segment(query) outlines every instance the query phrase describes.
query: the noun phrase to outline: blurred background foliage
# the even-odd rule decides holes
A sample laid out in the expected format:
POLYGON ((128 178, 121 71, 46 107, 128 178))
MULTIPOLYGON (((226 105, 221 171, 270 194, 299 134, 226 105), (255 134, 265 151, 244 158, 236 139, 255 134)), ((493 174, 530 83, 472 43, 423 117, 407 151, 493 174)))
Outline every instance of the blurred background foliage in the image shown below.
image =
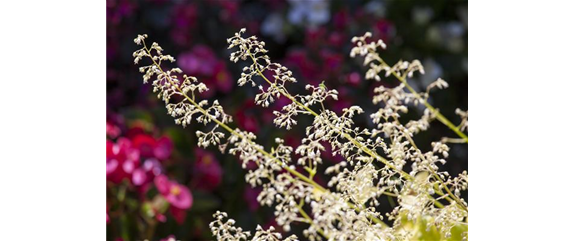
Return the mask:
MULTIPOLYGON (((256 89, 235 86, 244 64, 230 62, 226 39, 245 26, 248 35, 256 35, 267 43, 272 60, 283 64, 293 71, 299 83, 289 86, 292 93, 303 92, 305 84, 317 84, 323 81, 328 88, 339 90, 340 100, 330 102, 328 108, 338 111, 352 105, 360 105, 368 114, 376 111, 378 107, 372 104, 373 89, 378 85, 397 86, 399 81, 390 76, 379 82, 365 80, 362 60, 350 59, 351 37, 371 31, 374 39, 383 39, 389 48, 380 54, 390 65, 399 60, 421 59, 427 73, 410 79, 412 86, 421 90, 440 76, 450 84, 449 89, 432 92, 429 101, 454 123, 461 121, 453 112, 457 107, 467 111, 467 1, 415 1, 351 0, 347 1, 291 0, 231 1, 220 0, 185 1, 181 0, 107 0, 107 169, 107 236, 109 240, 161 239, 172 235, 181 240, 212 240, 208 225, 215 210, 225 211, 246 229, 253 230, 257 224, 274 225, 272 209, 258 205, 256 198, 259 190, 246 185, 238 159, 214 149, 203 150, 196 148, 195 130, 203 126, 193 126, 183 129, 168 115, 162 102, 156 99, 149 85, 143 85, 141 75, 133 62, 132 53, 138 48, 132 41, 139 34, 147 33, 150 40, 158 43, 178 61, 169 67, 180 67, 186 74, 196 76, 211 89, 203 98, 218 99, 227 112, 234 117, 234 125, 257 134, 259 143, 271 143, 275 137, 283 137, 289 145, 297 145, 304 136, 304 126, 313 120, 301 115, 299 125, 287 132, 274 127, 272 111, 253 104, 256 89), (158 181, 158 176, 167 177, 167 182, 158 181), (191 191, 189 197, 184 189, 191 191)), ((467 169, 467 145, 453 144, 448 162, 442 169, 455 175, 467 169)), ((431 129, 418 135, 416 140, 422 150, 428 150, 431 142, 445 136, 456 137, 449 129, 434 121, 431 129)), ((355 118, 357 125, 363 127, 373 126, 367 113, 355 118)), ((390 211, 397 201, 385 199, 381 201, 381 212, 390 211)), ((423 113, 415 107, 402 120, 417 118, 423 113)), ((327 164, 341 161, 327 152, 323 154, 327 164)), ((318 175, 315 180, 324 185, 329 178, 318 175)), ((278 100, 273 109, 279 109, 286 100, 278 100)))

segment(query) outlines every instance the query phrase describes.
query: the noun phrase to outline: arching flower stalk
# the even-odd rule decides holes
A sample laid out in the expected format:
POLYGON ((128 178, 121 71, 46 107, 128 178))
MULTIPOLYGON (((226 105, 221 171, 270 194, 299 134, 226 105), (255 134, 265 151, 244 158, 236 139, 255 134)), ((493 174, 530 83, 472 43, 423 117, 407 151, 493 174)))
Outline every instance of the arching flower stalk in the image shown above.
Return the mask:
MULTIPOLYGON (((198 145, 205 148, 211 145, 217 145, 223 151, 228 150, 229 154, 237 155, 243 162, 243 168, 250 162, 257 163, 257 169, 248 171, 245 180, 253 186, 259 185, 264 188, 258 198, 262 205, 270 205, 275 204, 278 224, 282 225, 284 230, 289 230, 291 222, 303 222, 310 225, 305 234, 312 240, 327 237, 335 231, 325 230, 329 225, 319 226, 305 212, 303 208, 304 203, 310 206, 330 200, 341 205, 341 210, 354 210, 359 208, 336 197, 336 193, 331 193, 309 178, 295 170, 295 168, 291 163, 291 156, 292 148, 283 145, 283 140, 276 138, 277 145, 272 152, 265 151, 263 147, 255 143, 256 136, 252 133, 231 128, 227 125, 233 120, 224 111, 216 100, 210 107, 206 100, 196 101, 195 94, 208 90, 203 83, 199 83, 195 77, 183 76, 183 81, 180 81, 177 75, 182 72, 177 67, 166 71, 162 70, 161 61, 168 60, 173 63, 174 58, 168 55, 163 55, 161 47, 157 43, 153 43, 149 49, 145 44, 146 35, 139 35, 135 40, 136 44, 143 45, 142 49, 135 51, 134 56, 136 65, 142 58, 150 58, 152 64, 140 68, 140 72, 144 73, 144 83, 152 79, 153 90, 158 93, 158 97, 164 101, 169 114, 175 118, 176 123, 186 127, 193 120, 205 125, 216 123, 208 132, 196 131, 198 138, 198 145), (232 135, 226 136, 220 129, 226 130, 232 135), (280 172, 285 169, 288 173, 280 172)), ((381 215, 376 212, 363 212, 361 218, 367 218, 370 223, 377 222, 371 228, 383 229, 387 227, 380 219, 381 215)), ((331 219, 331 223, 336 221, 331 219)))
POLYGON ((364 57, 363 65, 369 65, 369 69, 366 73, 366 79, 374 79, 378 81, 382 80, 378 74, 384 71, 386 77, 393 75, 403 84, 395 88, 395 91, 405 88, 411 93, 402 92, 402 95, 399 95, 406 105, 412 101, 415 105, 422 104, 427 108, 430 113, 428 114, 437 119, 457 134, 464 142, 468 143, 468 136, 462 132, 466 126, 467 119, 467 115, 461 115, 462 121, 460 126, 456 126, 439 112, 439 111, 427 102, 430 90, 433 88, 443 89, 449 86, 443 79, 439 78, 428 86, 426 92, 420 94, 412 88, 407 81, 407 78, 411 78, 415 72, 419 72, 424 75, 424 68, 418 59, 411 62, 399 60, 395 65, 391 66, 385 62, 377 52, 378 48, 386 49, 386 45, 381 41, 367 43, 367 39, 373 35, 369 32, 360 37, 354 37, 351 41, 357 45, 351 51, 350 56, 355 57, 358 55, 364 57))
MULTIPOLYGON (((367 162, 369 166, 372 160, 378 160, 385 165, 381 171, 383 178, 387 180, 393 179, 386 187, 382 186, 378 187, 382 195, 389 191, 398 194, 400 190, 396 186, 405 184, 404 181, 414 181, 414 176, 402 171, 406 155, 403 149, 407 149, 406 142, 401 142, 402 137, 393 141, 392 146, 387 147, 381 138, 370 139, 383 131, 376 129, 372 131, 353 127, 352 117, 364 111, 357 105, 343 110, 343 114, 339 116, 334 112, 324 108, 323 102, 328 98, 337 99, 337 90, 328 90, 324 84, 317 86, 306 85, 306 89, 311 90, 311 94, 305 95, 291 95, 286 87, 286 83, 295 83, 296 79, 292 77, 292 72, 280 64, 272 62, 267 53, 264 42, 258 40, 256 36, 252 36, 245 38, 241 35, 247 30, 243 29, 227 40, 230 48, 238 48, 235 52, 231 53, 230 60, 234 62, 241 60, 250 60, 251 64, 243 69, 238 85, 242 86, 248 83, 254 87, 258 85, 261 92, 255 96, 256 104, 266 107, 282 95, 293 101, 284 107, 281 112, 275 111, 276 116, 274 123, 289 130, 297 122, 294 118, 299 114, 305 114, 314 116, 313 126, 307 127, 306 131, 307 137, 302 140, 303 145, 309 142, 317 146, 320 141, 327 141, 331 144, 334 154, 340 154, 352 164, 356 160, 367 162), (254 80, 255 75, 261 77, 269 87, 265 88, 254 80), (317 113, 310 108, 318 103, 323 108, 317 113), (390 161, 377 153, 379 150, 390 155, 390 161), (272 74, 272 80, 268 79, 265 74, 266 70, 272 74)), ((407 107, 400 104, 402 100, 420 101, 416 96, 407 94, 397 87, 395 95, 403 97, 399 99, 395 98, 396 105, 387 105, 394 108, 379 111, 373 120, 377 125, 383 115, 394 115, 398 118, 398 112, 407 112, 407 107)), ((428 129, 428 122, 435 117, 434 112, 425 112, 427 113, 421 121, 413 121, 406 125, 410 131, 415 132, 428 129)), ((352 52, 368 53, 368 50, 378 47, 385 48, 386 46, 382 40, 369 44, 367 48, 363 44, 365 37, 353 38, 354 43, 358 39, 363 41, 358 43, 364 48, 354 48, 352 52)), ((424 70, 419 61, 413 61, 413 64, 407 64, 408 75, 412 75, 415 70, 424 70)), ((308 159, 321 160, 317 157, 321 148, 317 148, 316 152, 306 153, 311 155, 308 159)), ((388 129, 397 125, 398 120, 394 123, 378 124, 388 129)), ((431 84, 429 89, 435 86, 442 87, 448 84, 443 81, 431 84)), ((446 197, 449 201, 458 200, 457 196, 446 197)), ((466 210, 466 204, 459 200, 460 206, 466 210)), ((371 70, 367 75, 379 74, 371 70)), ((366 54, 369 60, 376 56, 366 54)), ((410 137, 413 134, 400 132, 410 137)), ((437 189, 432 191, 440 193, 443 191, 437 189)), ((385 99, 379 95, 374 98, 385 99)), ((316 166, 317 162, 311 163, 316 166)), ((403 126, 398 123, 399 128, 403 126)))
MULTIPOLYGON (((449 237, 452 230, 467 226, 467 204, 460 196, 460 192, 467 189, 468 178, 466 171, 453 179, 445 172, 439 172, 438 163, 443 164, 448 156, 449 147, 443 142, 432 143, 432 150, 425 152, 418 148, 412 137, 428 128, 428 122, 438 117, 437 112, 429 107, 421 119, 402 125, 397 118, 409 109, 402 103, 426 103, 430 89, 447 87, 446 81, 438 81, 430 85, 425 95, 406 93, 400 88, 387 89, 380 87, 376 89, 375 103, 385 102, 386 106, 370 116, 377 127, 372 130, 355 127, 352 118, 364 112, 358 105, 344 109, 340 115, 326 108, 323 102, 328 98, 337 99, 337 90, 329 90, 324 84, 317 86, 307 85, 308 95, 291 95, 285 84, 297 82, 291 71, 277 63, 273 63, 266 54, 265 43, 257 40, 255 36, 242 38, 243 29, 228 40, 230 47, 239 49, 230 56, 231 61, 251 60, 250 66, 245 67, 238 81, 239 86, 247 84, 258 87, 261 92, 255 96, 255 103, 266 107, 283 95, 292 101, 280 111, 276 111, 274 123, 280 128, 290 129, 297 124, 296 117, 300 114, 313 116, 313 123, 306 128, 306 137, 301 140, 301 145, 295 148, 285 145, 282 139, 276 138, 276 146, 268 153, 263 146, 256 143, 256 136, 252 133, 229 127, 232 119, 215 100, 210 106, 206 100, 196 100, 195 94, 207 91, 206 86, 193 77, 184 76, 182 81, 177 76, 182 73, 177 67, 164 72, 161 61, 176 61, 171 56, 162 54, 162 49, 155 42, 148 48, 145 44, 146 35, 139 35, 134 42, 144 47, 134 53, 136 65, 142 58, 151 58, 152 64, 139 68, 144 75, 144 83, 152 79, 154 90, 165 103, 169 114, 184 127, 195 121, 209 127, 207 133, 197 129, 198 145, 205 148, 213 145, 241 158, 244 168, 251 162, 257 164, 257 168, 246 173, 246 181, 253 186, 260 186, 264 189, 256 199, 263 205, 274 206, 277 223, 287 232, 293 222, 308 223, 303 235, 310 240, 412 240, 425 232, 409 227, 404 222, 425 223, 427 229, 437 230, 443 238, 449 237), (325 149, 323 142, 329 143, 334 155, 339 154, 345 158, 343 162, 327 167, 325 174, 330 175, 329 190, 312 181, 320 165, 325 165, 320 155, 325 149), (392 223, 391 228, 381 221, 383 216, 377 209, 380 197, 385 195, 398 200, 399 205, 386 215, 392 223), (308 171, 306 175, 296 171, 296 164, 308 171), (265 82, 257 85, 254 76, 260 76, 265 82), (409 163, 413 169, 407 174, 403 169, 409 163), (264 72, 272 73, 272 81, 266 77, 264 72), (294 154, 300 155, 296 162, 290 157, 294 154)), ((247 240, 251 234, 233 226, 234 220, 226 220, 227 214, 218 212, 214 215, 216 219, 210 226, 214 236, 220 240, 247 240)), ((258 227, 252 240, 280 240, 281 236, 272 229, 266 230, 258 227)), ((422 70, 422 65, 413 63, 395 66, 396 71, 411 71, 422 70)), ((369 70, 368 76, 377 75, 381 70, 369 70)), ((352 51, 369 52, 368 47, 352 51)), ((375 46, 385 47, 380 40, 375 46)), ((462 232, 460 238, 466 238, 466 232, 462 232)), ((296 240, 295 235, 284 240, 296 240)), ((460 112, 460 116, 467 116, 466 112, 460 112)))

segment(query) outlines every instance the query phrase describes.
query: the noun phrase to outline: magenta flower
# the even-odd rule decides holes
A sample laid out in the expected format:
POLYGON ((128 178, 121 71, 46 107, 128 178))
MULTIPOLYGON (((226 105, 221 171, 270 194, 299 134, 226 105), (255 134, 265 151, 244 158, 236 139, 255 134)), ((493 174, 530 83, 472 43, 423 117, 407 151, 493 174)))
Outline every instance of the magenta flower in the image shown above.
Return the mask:
POLYGON ((159 175, 155 177, 154 182, 156 187, 162 196, 172 205, 177 208, 182 209, 187 209, 191 207, 193 202, 193 198, 191 193, 187 187, 176 182, 171 181, 164 175, 159 175))
POLYGON ((147 179, 147 176, 145 170, 141 168, 136 168, 132 173, 132 183, 137 186, 140 186, 146 183, 147 179))
POLYGON ((120 137, 115 144, 107 140, 107 148, 106 165, 107 179, 112 182, 117 183, 121 182, 124 179, 131 179, 132 173, 139 165, 139 159, 140 155, 138 150, 132 147, 130 140, 122 137, 120 137))
POLYGON ((191 51, 185 52, 179 55, 178 60, 178 64, 181 69, 186 73, 190 75, 195 75, 212 76, 214 72, 215 66, 217 62, 217 58, 213 52, 210 48, 204 45, 196 45, 191 51))
POLYGON ((115 156, 113 149, 114 151, 114 143, 108 140, 106 142, 106 175, 109 176, 113 173, 114 173, 117 168, 119 164, 117 160, 114 158, 115 156))
POLYGON ((113 138, 117 138, 120 134, 121 131, 119 127, 108 121, 106 123, 106 133, 109 137, 113 138))
POLYGON ((353 86, 359 86, 361 82, 361 75, 357 72, 352 72, 347 76, 346 81, 347 83, 353 86))
POLYGON ((156 140, 152 137, 148 135, 144 134, 141 134, 137 135, 132 138, 132 142, 133 146, 139 150, 142 157, 145 158, 153 157, 154 155, 154 149, 156 144, 156 140))
POLYGON ((161 137, 161 138, 157 140, 153 149, 153 153, 156 158, 160 160, 164 160, 168 159, 172 152, 173 148, 173 145, 172 140, 166 137, 161 137))
POLYGON ((163 137, 157 140, 151 136, 146 134, 135 134, 131 140, 134 147, 138 149, 142 158, 156 158, 159 160, 165 160, 169 158, 173 149, 173 144, 171 140, 167 137, 163 137))
POLYGON ((142 194, 146 193, 149 189, 150 185, 154 178, 162 173, 162 167, 159 161, 155 158, 151 158, 144 161, 140 167, 133 171, 132 176, 132 183, 136 186, 138 191, 142 194))
POLYGON ((176 239, 174 235, 170 235, 165 238, 159 240, 161 241, 176 241, 176 239))

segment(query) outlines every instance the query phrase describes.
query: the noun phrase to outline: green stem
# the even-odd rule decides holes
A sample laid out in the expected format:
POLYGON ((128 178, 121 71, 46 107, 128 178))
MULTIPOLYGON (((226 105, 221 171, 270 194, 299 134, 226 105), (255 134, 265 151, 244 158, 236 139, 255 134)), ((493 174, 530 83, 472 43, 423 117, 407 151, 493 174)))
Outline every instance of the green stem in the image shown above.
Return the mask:
MULTIPOLYGON (((403 171, 397 168, 384 158, 371 150, 358 141, 354 138, 348 134, 341 131, 338 132, 365 153, 369 154, 372 157, 382 162, 386 165, 398 172, 404 177, 410 181, 414 181, 414 177, 403 171)), ((262 72, 257 65, 257 61, 252 54, 248 51, 247 53, 255 64, 255 68, 259 76, 263 78, 268 84, 278 89, 281 94, 286 97, 299 106, 306 110, 315 117, 319 117, 319 115, 314 111, 300 102, 294 97, 281 88, 278 88, 275 83, 270 81, 262 72)), ((418 97, 416 98, 422 99, 408 84, 404 84, 418 97)), ((330 121, 326 120, 324 122, 332 128, 337 129, 330 121)), ((424 103, 430 106, 431 111, 436 112, 438 118, 439 113, 431 106, 425 101, 424 103)), ((444 207, 441 203, 436 200, 433 200, 435 204, 440 207, 444 207)), ((463 209, 467 210, 465 206, 461 204, 463 209)), ((448 197, 447 196, 447 200, 454 201, 448 197)), ((440 193, 440 190, 434 190, 440 193)), ((447 121, 446 118, 442 117, 447 121)), ((432 200, 434 198, 431 196, 432 200)), ((393 72, 395 75, 397 74, 393 72)))
MULTIPOLYGON (((461 138, 468 144, 468 136, 461 132, 459 128, 457 127, 445 117, 437 110, 431 105, 423 98, 410 86, 405 78, 393 70, 390 70, 390 73, 396 77, 400 81, 404 84, 406 88, 430 110, 435 115, 437 119, 453 131, 461 138)), ((387 67, 390 67, 385 61, 380 58, 376 58, 381 64, 387 67)))
MULTIPOLYGON (((338 130, 338 133, 350 141, 362 151, 368 154, 372 157, 382 162, 386 165, 398 172, 406 178, 412 181, 414 178, 407 173, 397 168, 386 159, 366 147, 354 138, 348 134, 340 130, 338 130)), ((319 117, 319 114, 314 111, 297 100, 293 96, 288 93, 286 93, 283 89, 279 88, 272 82, 264 76, 260 69, 256 65, 256 70, 261 77, 268 83, 279 90, 280 93, 298 105, 306 110, 315 117, 319 117)), ((337 129, 329 120, 323 120, 331 129, 337 130, 337 129)), ((256 60, 248 51, 248 54, 254 62, 257 64, 256 60)))
MULTIPOLYGON (((231 127, 215 118, 193 100, 188 95, 184 94, 177 84, 173 83, 170 76, 166 74, 160 66, 156 62, 153 58, 151 58, 153 62, 158 68, 170 83, 173 86, 192 104, 206 116, 223 128, 233 135, 245 140, 252 145, 255 150, 261 153, 271 159, 275 161, 282 167, 290 173, 296 176, 305 182, 309 183, 316 189, 321 192, 327 192, 327 190, 312 180, 308 178, 304 175, 295 170, 288 167, 282 162, 266 151, 256 147, 256 144, 249 139, 244 137, 243 135, 233 130, 231 127)), ((379 218, 370 216, 371 219, 376 222, 380 222, 384 227, 388 227, 379 218)), ((150 57, 152 56, 144 41, 144 47, 150 57)), ((347 204, 355 209, 357 208, 353 205, 349 203, 347 204)))
MULTIPOLYGON (((309 224, 309 225, 313 226, 313 219, 311 219, 309 215, 304 211, 302 207, 303 203, 304 202, 301 202, 300 205, 297 205, 298 210, 301 215, 306 219, 309 224)), ((317 228, 317 232, 318 232, 324 237, 327 239, 329 239, 329 237, 319 228, 317 228)), ((300 200, 302 201, 304 200, 300 200)))
MULTIPOLYGON (((447 191, 448 193, 452 198, 452 199, 447 196, 446 199, 451 202, 457 202, 461 207, 467 211, 469 211, 468 210, 465 204, 455 195, 451 193, 446 185, 443 181, 434 170, 430 169, 429 169, 431 173, 443 186, 447 191)), ((425 157, 424 156, 412 138, 408 135, 403 135, 418 152, 423 159, 425 157)), ((400 123, 397 117, 394 117, 395 122, 399 125, 400 123)), ((439 188, 433 187, 436 192, 441 192, 439 186, 439 188)), ((441 195, 443 194, 438 194, 441 195)))

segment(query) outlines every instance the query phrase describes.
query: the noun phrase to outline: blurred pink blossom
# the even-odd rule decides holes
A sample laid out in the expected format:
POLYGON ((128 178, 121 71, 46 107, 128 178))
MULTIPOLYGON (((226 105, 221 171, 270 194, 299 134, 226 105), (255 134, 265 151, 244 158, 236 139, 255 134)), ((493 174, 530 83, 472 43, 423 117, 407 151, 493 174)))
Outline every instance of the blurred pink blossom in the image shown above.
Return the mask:
POLYGON ((193 203, 193 198, 191 193, 187 187, 176 182, 170 180, 164 175, 159 175, 154 178, 154 183, 156 187, 162 196, 172 205, 177 208, 182 209, 187 209, 191 207, 193 203))

